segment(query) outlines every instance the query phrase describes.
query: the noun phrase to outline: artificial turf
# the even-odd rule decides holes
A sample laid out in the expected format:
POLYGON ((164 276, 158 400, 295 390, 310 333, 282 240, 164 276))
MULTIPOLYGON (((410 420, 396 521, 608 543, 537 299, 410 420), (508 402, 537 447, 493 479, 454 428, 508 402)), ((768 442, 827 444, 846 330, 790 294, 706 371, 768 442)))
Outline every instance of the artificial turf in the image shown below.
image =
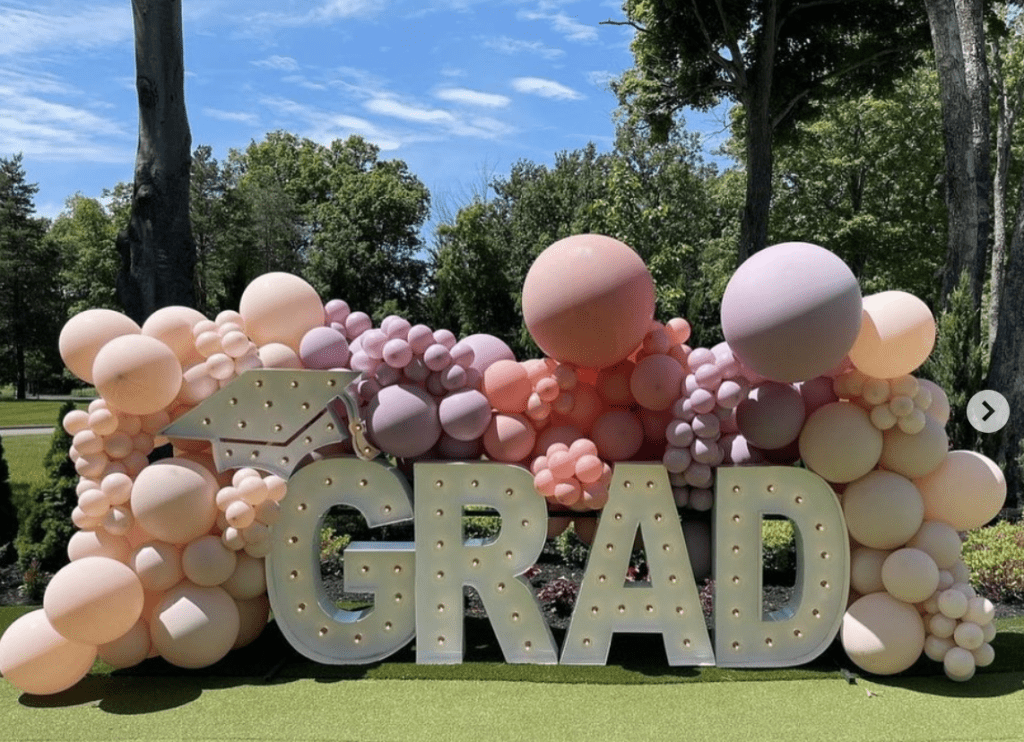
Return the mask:
MULTIPOLYGON (((507 665, 501 661, 486 621, 467 620, 467 662, 461 665, 417 666, 411 648, 384 662, 360 668, 311 664, 292 651, 272 623, 259 641, 207 669, 187 672, 156 659, 118 672, 98 662, 90 676, 65 693, 44 697, 24 695, 8 683, 0 683, 0 739, 7 740, 393 740, 631 740, 655 739, 776 740, 1024 740, 1024 619, 1003 619, 995 643, 997 662, 964 685, 946 680, 937 664, 924 661, 903 675, 890 678, 858 677, 837 648, 807 667, 778 670, 733 670, 668 667, 656 637, 637 635, 616 637, 607 667, 507 665)), ((0 631, 33 607, 0 607, 0 631)))

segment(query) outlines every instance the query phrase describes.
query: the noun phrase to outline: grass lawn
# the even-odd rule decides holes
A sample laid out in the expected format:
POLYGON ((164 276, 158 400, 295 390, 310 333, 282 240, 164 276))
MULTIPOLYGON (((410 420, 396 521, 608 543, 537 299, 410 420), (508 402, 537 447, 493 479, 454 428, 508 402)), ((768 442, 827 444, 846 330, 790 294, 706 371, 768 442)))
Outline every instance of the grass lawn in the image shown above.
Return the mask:
MULTIPOLYGON (((40 426, 55 426, 58 422, 58 413, 64 402, 60 401, 40 400, 0 400, 0 428, 7 427, 35 425, 40 426)), ((79 408, 83 409, 88 405, 84 403, 77 403, 79 408)))
MULTIPOLYGON (((609 667, 516 666, 498 663, 492 637, 484 622, 467 624, 467 664, 450 666, 417 666, 409 649, 385 662, 365 667, 332 667, 307 662, 290 649, 272 625, 253 646, 234 653, 211 668, 190 673, 154 659, 130 670, 112 672, 102 665, 72 690, 50 697, 25 696, 8 683, 0 683, 0 725, 6 740, 412 740, 667 740, 672 739, 759 740, 987 740, 1024 738, 1024 619, 1000 620, 995 664, 964 685, 948 681, 934 663, 920 664, 901 677, 844 679, 839 668, 851 668, 841 651, 831 651, 808 668, 747 672, 667 667, 663 652, 642 635, 616 638, 609 667)), ((0 608, 0 629, 31 608, 0 608)))
POLYGON ((3 440, 4 457, 9 467, 9 473, 14 505, 21 512, 23 503, 33 486, 45 483, 46 479, 43 464, 43 459, 50 446, 51 435, 32 435, 30 436, 7 436, 3 440))

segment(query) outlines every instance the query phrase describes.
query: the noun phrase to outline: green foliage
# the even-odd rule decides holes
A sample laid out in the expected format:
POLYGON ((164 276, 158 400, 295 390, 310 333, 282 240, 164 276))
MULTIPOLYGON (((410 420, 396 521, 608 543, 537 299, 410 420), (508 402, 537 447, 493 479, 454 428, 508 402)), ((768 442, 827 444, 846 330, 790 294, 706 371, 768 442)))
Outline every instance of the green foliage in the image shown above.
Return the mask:
POLYGON ((992 526, 971 531, 968 535, 963 547, 963 558, 971 572, 973 586, 983 595, 996 602, 1024 603, 1024 523, 1014 524, 1004 521, 992 526))
POLYGON ((116 231, 114 218, 99 201, 76 194, 67 199, 64 211, 53 221, 46 238, 54 245, 61 256, 60 282, 65 289, 68 317, 90 308, 106 308, 123 311, 116 293, 117 274, 120 268, 120 258, 115 245, 116 231))
POLYGON ((61 426, 62 418, 76 406, 69 400, 60 410, 50 446, 42 462, 48 479, 44 485, 32 490, 29 500, 24 510, 15 543, 19 563, 25 570, 35 559, 44 570, 54 571, 67 562, 66 550, 68 541, 75 529, 70 516, 77 504, 77 474, 68 454, 73 439, 61 426))
POLYGON ((347 534, 338 534, 331 526, 324 526, 320 533, 320 564, 322 573, 340 575, 343 567, 343 551, 353 539, 347 534))
POLYGON ((466 515, 463 519, 463 539, 478 539, 489 540, 497 537, 501 528, 501 516, 473 515, 466 515))
POLYGON ((561 557, 566 565, 576 568, 581 568, 585 567, 590 551, 590 546, 581 541, 576 535, 574 525, 570 524, 568 528, 555 538, 553 543, 556 551, 561 557))
POLYGON ((985 442, 968 422, 966 414, 967 401, 974 392, 983 388, 985 344, 980 335, 979 310, 972 305, 968 274, 964 272, 958 285, 948 298, 947 306, 936 318, 937 332, 935 348, 921 370, 920 375, 933 381, 945 391, 949 399, 951 412, 946 428, 951 449, 978 450, 985 442))
POLYGON ((0 437, 0 564, 2 564, 12 555, 11 550, 6 548, 15 538, 18 528, 18 517, 16 508, 13 501, 13 495, 9 477, 9 469, 4 454, 2 437, 0 437))
POLYGON ((762 556, 764 573, 777 579, 783 576, 791 575, 796 567, 795 535, 792 521, 787 519, 777 520, 771 520, 763 519, 762 524, 762 556))

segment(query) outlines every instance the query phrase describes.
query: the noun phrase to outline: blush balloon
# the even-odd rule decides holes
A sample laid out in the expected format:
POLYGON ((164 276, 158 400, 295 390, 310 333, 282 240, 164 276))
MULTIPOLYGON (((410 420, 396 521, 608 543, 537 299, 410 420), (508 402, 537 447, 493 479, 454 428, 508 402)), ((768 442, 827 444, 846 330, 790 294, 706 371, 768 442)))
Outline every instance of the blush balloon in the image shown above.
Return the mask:
POLYGON ((643 426, 635 414, 624 410, 612 410, 599 416, 594 424, 590 437, 597 446, 601 458, 608 461, 621 461, 629 459, 638 452, 643 442, 643 426))
POLYGON ((312 328, 325 325, 324 307, 315 289, 300 277, 288 273, 272 272, 257 277, 245 289, 239 302, 239 311, 245 322, 245 328, 252 341, 261 346, 271 343, 282 343, 298 354, 303 336, 312 328))
POLYGON ((465 441, 476 440, 484 434, 491 420, 491 406, 487 398, 480 391, 471 390, 452 394, 444 398, 439 405, 439 417, 441 426, 445 433, 458 440, 465 441))
POLYGON ((299 356, 303 367, 311 369, 325 370, 336 368, 347 367, 350 356, 348 343, 344 335, 337 330, 330 327, 314 327, 305 333, 300 341, 299 356))
POLYGON ((884 379, 889 379, 911 373, 926 360, 934 346, 936 334, 935 320, 927 306, 922 300, 906 292, 898 291, 888 291, 863 298, 863 319, 859 334, 849 352, 849 359, 855 367, 869 376, 884 379))
POLYGON ((95 359, 101 348, 113 339, 126 335, 137 335, 141 333, 140 326, 124 314, 107 309, 90 309, 75 315, 62 328, 58 342, 60 355, 65 364, 74 375, 88 383, 93 384, 93 367, 95 359))
POLYGON ((47 587, 43 602, 43 608, 50 623, 56 631, 71 641, 94 646, 113 641, 128 631, 141 615, 144 598, 142 585, 135 573, 123 562, 100 556, 88 556, 70 563, 57 572, 47 587))
POLYGON ((529 456, 536 442, 536 434, 533 427, 524 415, 496 413, 492 418, 483 436, 483 444, 488 457, 494 460, 512 463, 521 461, 529 456))
POLYGON ((436 444, 442 433, 437 404, 431 395, 421 388, 412 385, 398 384, 381 389, 373 398, 367 409, 367 417, 370 435, 381 450, 401 458, 411 458, 424 454, 436 444))
POLYGON ((36 695, 48 695, 62 692, 78 683, 91 669, 97 655, 96 646, 70 641, 57 632, 50 623, 43 609, 38 609, 20 617, 11 624, 0 638, 0 672, 6 680, 23 692, 36 695))
POLYGON ((644 358, 637 364, 630 377, 630 393, 641 406, 653 411, 667 410, 680 395, 680 385, 684 376, 683 369, 675 359, 667 355, 654 354, 644 358))
POLYGON ((92 379, 98 391, 109 404, 120 410, 137 415, 146 415, 160 411, 172 403, 181 389, 183 377, 180 362, 168 346, 154 338, 142 335, 124 335, 108 341, 97 353, 93 364, 92 379))

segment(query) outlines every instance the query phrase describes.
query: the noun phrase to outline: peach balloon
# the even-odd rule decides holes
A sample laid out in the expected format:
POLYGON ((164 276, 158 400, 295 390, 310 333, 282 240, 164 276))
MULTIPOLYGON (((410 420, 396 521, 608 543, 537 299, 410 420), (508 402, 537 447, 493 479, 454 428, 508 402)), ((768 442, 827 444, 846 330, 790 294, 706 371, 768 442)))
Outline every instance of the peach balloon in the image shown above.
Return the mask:
POLYGON ((198 585, 207 587, 219 585, 231 577, 237 565, 237 559, 235 553, 226 547, 219 536, 206 535, 188 544, 182 553, 181 560, 182 568, 187 579, 198 585))
POLYGON ((527 369, 521 364, 514 361, 498 360, 489 366, 483 373, 483 386, 482 390, 493 407, 500 412, 515 413, 520 413, 526 410, 528 400, 532 391, 532 386, 527 369))
POLYGON ((127 564, 131 555, 131 548, 126 538, 109 534, 106 530, 100 529, 93 531, 77 531, 69 540, 67 549, 70 562, 90 556, 103 556, 127 564))
MULTIPOLYGON (((607 368, 601 369, 598 373, 596 383, 596 390, 601 399, 609 405, 619 405, 624 406, 632 404, 634 400, 630 388, 632 375, 637 364, 627 359, 607 368)), ((674 390, 678 395, 679 389, 674 390)))
POLYGON ((923 651, 925 636, 924 624, 920 615, 914 606, 896 599, 884 592, 877 592, 860 598, 849 607, 843 619, 841 631, 841 638, 844 649, 849 657, 858 667, 873 674, 890 675, 904 671, 915 663, 923 651))
POLYGON ((797 382, 820 376, 839 364, 852 346, 860 328, 862 309, 860 288, 853 273, 839 257, 819 246, 797 241, 768 247, 748 258, 731 277, 722 299, 721 314, 723 333, 736 358, 752 370, 769 379, 782 382, 797 382))
POLYGON ((240 300, 239 312, 244 319, 246 331, 254 343, 261 347, 269 343, 281 343, 290 347, 297 355, 300 350, 301 342, 306 332, 324 324, 325 317, 323 305, 315 289, 300 277, 285 273, 275 272, 262 275, 253 280, 244 291, 240 300))
POLYGON ((78 683, 90 670, 97 655, 97 647, 68 640, 57 632, 50 623, 43 609, 39 609, 18 617, 0 637, 0 672, 6 680, 25 693, 43 695, 59 693, 78 683))
POLYGON ((919 432, 912 435, 905 432, 898 427, 893 427, 883 432, 883 446, 879 464, 885 468, 912 479, 920 478, 932 472, 942 463, 948 451, 948 439, 944 426, 932 417, 926 415, 924 428, 919 432))
POLYGON ((218 487, 216 479, 206 468, 182 458, 171 458, 158 461, 142 470, 134 483, 131 499, 131 508, 137 520, 145 530, 157 539, 176 544, 185 544, 207 533, 215 523, 217 512, 215 497, 218 487))
POLYGON ((58 340, 60 355, 68 369, 79 378, 88 383, 93 383, 93 366, 96 356, 104 345, 117 337, 140 334, 141 330, 137 323, 125 315, 108 309, 90 309, 75 315, 63 327, 58 340))
POLYGON ((236 552, 236 566, 230 577, 221 584, 222 588, 237 601, 250 600, 266 592, 266 577, 264 560, 252 557, 244 552, 236 552))
POLYGON ((1005 503, 1007 491, 1005 476, 995 463, 983 455, 970 451, 951 451, 937 468, 926 476, 915 480, 923 498, 925 518, 946 522, 958 531, 970 530, 984 525, 997 515, 1005 503))
POLYGON ((882 433, 871 423, 868 413, 852 403, 842 401, 824 405, 808 417, 798 439, 800 457, 808 468, 832 483, 847 483, 864 476, 877 465, 882 451, 883 443, 882 433))
POLYGON ((181 364, 170 348, 157 339, 142 335, 125 335, 108 341, 98 352, 93 363, 92 377, 97 390, 109 404, 118 409, 136 415, 151 414, 165 408, 173 402, 181 389, 183 377, 181 364))
POLYGON ((270 604, 267 595, 262 595, 246 600, 235 600, 240 620, 238 635, 231 649, 238 649, 244 647, 256 640, 267 626, 270 612, 270 604))
POLYGON ((237 639, 240 626, 239 610, 234 600, 221 587, 200 587, 186 580, 169 590, 153 610, 150 631, 154 648, 170 663, 183 668, 202 668, 216 663, 229 652, 237 639))
POLYGON ((930 397, 930 403, 924 410, 926 415, 933 418, 943 426, 947 423, 950 415, 950 403, 948 397, 943 389, 932 381, 925 379, 919 379, 917 380, 921 390, 927 390, 930 397))
POLYGON ((654 317, 655 295, 653 279, 642 259, 628 246, 617 240, 597 234, 580 234, 557 241, 543 251, 533 263, 524 282, 522 300, 524 320, 531 335, 545 354, 559 361, 595 369, 605 368, 625 359, 641 345, 654 317))
POLYGON ((115 668, 121 669, 135 666, 145 660, 149 655, 151 648, 151 642, 148 623, 140 618, 125 634, 111 642, 98 646, 98 655, 100 659, 115 668))
POLYGON ((889 379, 911 373, 925 361, 933 349, 936 336, 935 320, 926 304, 914 295, 900 291, 887 291, 863 298, 863 318, 860 331, 849 353, 849 357, 854 366, 868 376, 884 379, 889 379))
POLYGON ((642 359, 635 367, 630 377, 629 388, 633 398, 644 408, 654 411, 668 410, 680 396, 680 386, 684 376, 683 368, 675 359, 668 355, 654 354, 642 359))
POLYGON ((84 644, 98 645, 113 641, 128 631, 141 615, 144 598, 142 585, 135 573, 124 563, 108 557, 88 556, 67 564, 51 580, 44 595, 43 608, 53 628, 70 640, 84 644))
POLYGON ((636 415, 626 410, 612 410, 600 416, 595 422, 590 437, 597 446, 600 457, 607 461, 620 461, 628 459, 638 452, 643 442, 643 427, 636 415))
POLYGON ((536 442, 536 434, 529 420, 524 415, 495 413, 483 435, 483 445, 488 457, 494 460, 511 463, 521 461, 529 456, 536 442))
POLYGON ((913 548, 901 548, 891 553, 882 565, 881 578, 887 592, 899 600, 909 603, 917 603, 926 600, 935 593, 939 583, 939 570, 933 559, 923 551, 913 548))
POLYGON ((859 543, 877 549, 892 549, 902 546, 914 536, 922 525, 924 506, 918 489, 910 480, 895 473, 877 470, 849 484, 843 494, 843 509, 850 535, 859 543))
POLYGON ((908 546, 925 552, 934 560, 940 570, 950 570, 961 556, 962 544, 959 535, 953 527, 946 523, 938 521, 925 520, 912 538, 907 542, 908 546))
POLYGON ((866 595, 884 590, 885 586, 882 580, 882 565, 891 552, 886 550, 880 550, 862 546, 852 550, 850 567, 851 577, 851 589, 862 595, 866 595))
POLYGON ((150 591, 164 591, 181 581, 184 575, 181 560, 181 553, 178 548, 171 544, 160 541, 151 541, 136 548, 130 557, 128 564, 135 570, 145 590, 150 591))
POLYGON ((183 366, 192 365, 202 360, 203 356, 197 351, 193 334, 193 327, 207 318, 195 309, 182 306, 168 306, 157 310, 146 319, 141 328, 141 334, 158 339, 170 348, 183 366))
POLYGON ((303 367, 298 354, 293 348, 285 344, 276 342, 270 342, 259 347, 258 355, 264 368, 297 369, 302 369, 303 367))

